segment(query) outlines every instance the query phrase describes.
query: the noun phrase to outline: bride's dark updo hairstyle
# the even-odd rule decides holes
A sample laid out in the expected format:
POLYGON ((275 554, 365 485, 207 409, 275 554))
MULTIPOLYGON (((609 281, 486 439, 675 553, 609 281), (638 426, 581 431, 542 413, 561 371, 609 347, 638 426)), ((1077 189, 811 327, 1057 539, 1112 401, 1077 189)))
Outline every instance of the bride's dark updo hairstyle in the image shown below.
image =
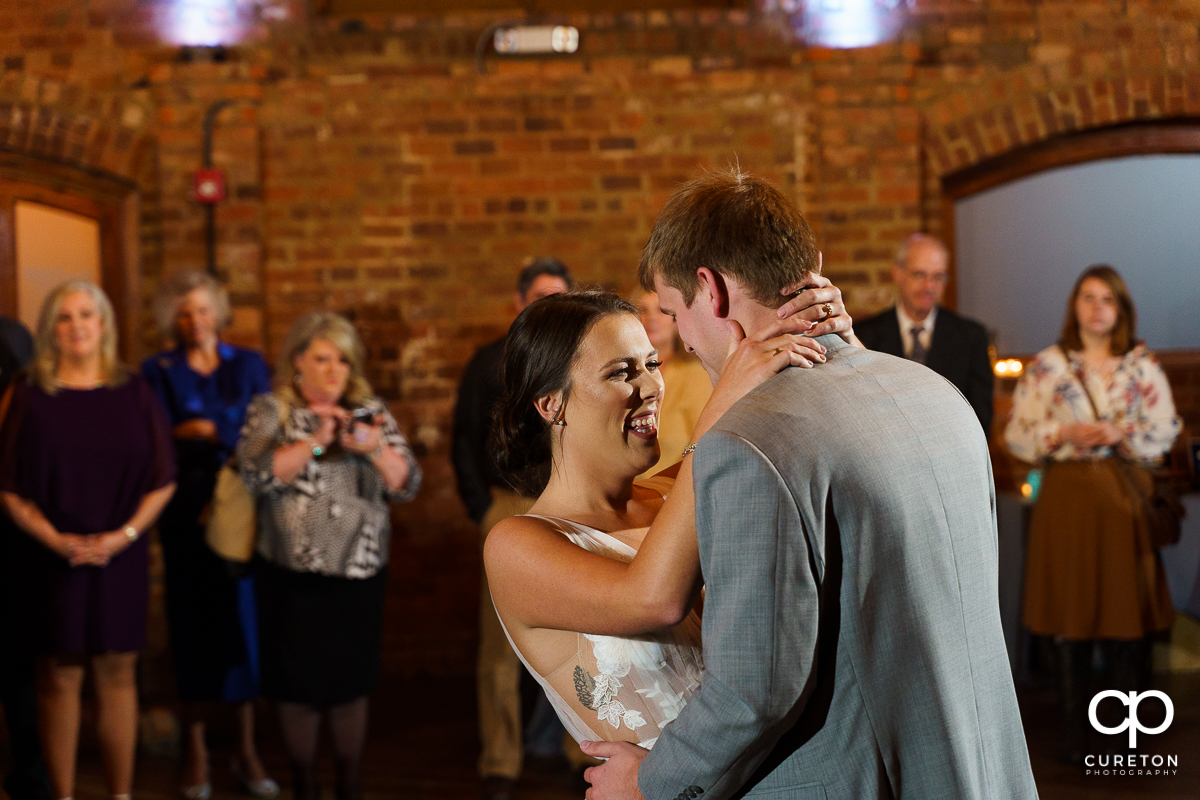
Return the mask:
POLYGON ((605 316, 627 313, 637 317, 637 310, 632 304, 612 293, 597 291, 582 291, 550 295, 529 305, 514 321, 507 336, 502 367, 503 396, 495 408, 490 445, 498 468, 517 491, 532 496, 540 494, 549 482, 551 462, 551 423, 542 418, 533 404, 538 398, 563 390, 563 409, 570 394, 570 374, 582 342, 592 327, 605 316))

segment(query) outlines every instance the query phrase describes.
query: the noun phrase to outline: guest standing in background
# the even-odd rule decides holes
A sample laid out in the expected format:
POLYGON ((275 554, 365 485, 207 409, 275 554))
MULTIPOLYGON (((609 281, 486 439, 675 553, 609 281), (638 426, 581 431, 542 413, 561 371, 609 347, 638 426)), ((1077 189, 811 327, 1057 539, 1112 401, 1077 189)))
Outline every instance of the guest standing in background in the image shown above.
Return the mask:
POLYGON ((679 338, 677 326, 673 318, 661 312, 657 293, 642 293, 635 302, 643 326, 651 343, 657 349, 658 370, 665 387, 659 410, 658 439, 660 446, 660 459, 654 466, 640 477, 649 477, 680 460, 684 448, 693 441, 692 435, 699 417, 712 392, 712 382, 698 358, 687 352, 679 338))
POLYGON ((1136 338, 1136 310, 1123 280, 1112 266, 1098 265, 1086 269, 1072 289, 1059 343, 1040 352, 1025 369, 1015 391, 1013 411, 1005 432, 1008 448, 1018 458, 1047 465, 1031 520, 1025 581, 1024 622, 1034 634, 1056 638, 1062 712, 1061 759, 1081 764, 1085 750, 1093 643, 1104 643, 1110 670, 1106 687, 1128 692, 1139 688, 1147 636, 1170 627, 1174 613, 1160 557, 1151 540, 1139 500, 1129 480, 1150 481, 1144 469, 1129 470, 1116 460, 1151 464, 1167 452, 1181 430, 1168 383, 1158 362, 1136 338))
MULTIPOLYGON (((13 592, 15 577, 11 572, 14 565, 22 562, 20 547, 36 546, 27 542, 27 537, 13 526, 7 515, 0 514, 0 648, 0 704, 4 711, 12 764, 2 786, 12 800, 50 800, 49 783, 41 757, 36 720, 36 687, 33 656, 27 647, 17 645, 15 618, 24 601, 13 592)), ((15 375, 33 359, 33 337, 20 321, 0 316, 0 398, 4 396, 15 375)), ((6 400, 0 399, 0 423, 3 422, 6 400)))
MULTIPOLYGON (((502 478, 487 448, 492 423, 491 412, 503 392, 500 374, 506 337, 501 337, 479 348, 464 370, 454 415, 452 458, 461 497, 472 520, 479 525, 482 543, 493 526, 503 519, 526 512, 534 500, 520 495, 502 478)), ((520 687, 522 668, 498 621, 485 575, 481 569, 480 608, 480 641, 477 662, 477 692, 481 753, 478 767, 483 783, 483 800, 510 800, 523 763, 520 687)), ((513 302, 517 314, 537 299, 571 290, 575 282, 565 264, 551 257, 537 257, 524 267, 519 275, 513 302)), ((564 731, 540 690, 531 729, 547 729, 538 738, 550 738, 558 752, 564 731)))
POLYGON ((21 321, 0 315, 0 393, 7 389, 17 371, 24 367, 32 360, 34 348, 33 338, 21 321))
POLYGON ((296 800, 315 800, 320 794, 315 778, 321 717, 328 716, 335 751, 338 800, 361 800, 359 771, 367 730, 368 696, 379 684, 382 649, 383 612, 390 539, 390 502, 411 501, 420 486, 421 470, 385 403, 374 395, 363 374, 364 347, 350 322, 335 313, 315 312, 303 316, 286 336, 276 370, 274 392, 252 400, 237 449, 239 468, 249 490, 259 498, 258 568, 256 582, 261 624, 263 695, 278 702, 285 745, 293 774, 293 795, 296 800))
POLYGON ((953 383, 973 407, 986 435, 990 435, 993 412, 994 377, 988 350, 988 336, 983 326, 940 305, 949 279, 949 255, 943 243, 931 235, 918 233, 911 236, 898 248, 892 273, 898 296, 895 307, 854 325, 860 340, 867 348, 916 361, 927 366, 953 383))
POLYGON ((85 665, 91 665, 95 687, 96 721, 108 792, 114 798, 129 799, 132 786, 137 728, 136 657, 145 646, 149 579, 147 532, 174 492, 175 461, 167 421, 150 386, 117 362, 114 317, 110 301, 96 285, 72 281, 51 291, 40 312, 35 357, 26 376, 16 378, 0 437, 0 497, 11 519, 40 546, 28 549, 18 571, 29 640, 37 657, 38 725, 55 798, 72 797, 85 665))
POLYGON ((224 562, 205 544, 203 516, 212 498, 218 470, 232 456, 251 398, 271 390, 268 370, 260 353, 221 342, 219 332, 230 320, 229 297, 223 288, 207 273, 189 269, 166 278, 155 298, 155 313, 162 335, 175 339, 175 348, 152 356, 143 363, 143 375, 155 391, 171 422, 177 460, 177 491, 160 518, 159 529, 166 568, 167 612, 178 694, 183 703, 186 750, 182 794, 185 800, 207 800, 213 795, 205 735, 209 703, 235 704, 238 718, 238 749, 230 767, 245 791, 258 798, 274 798, 280 791, 261 763, 255 746, 253 701, 258 695, 258 656, 257 615, 252 574, 234 578, 224 562))

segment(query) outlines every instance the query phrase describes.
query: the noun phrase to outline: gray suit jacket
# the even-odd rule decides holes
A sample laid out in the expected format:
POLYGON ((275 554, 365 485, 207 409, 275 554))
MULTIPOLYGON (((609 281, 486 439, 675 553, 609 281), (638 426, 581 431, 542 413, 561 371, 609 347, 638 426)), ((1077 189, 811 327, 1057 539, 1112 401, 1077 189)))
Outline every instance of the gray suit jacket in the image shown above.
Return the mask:
POLYGON ((987 443, 971 407, 951 384, 930 370, 900 358, 850 347, 831 335, 820 340, 829 350, 827 363, 812 370, 786 370, 742 399, 700 442, 694 457, 697 527, 706 592, 703 626, 705 671, 700 690, 662 734, 638 772, 640 788, 647 800, 718 800, 743 794, 781 798, 902 798, 1014 800, 1037 797, 998 614, 995 505, 987 443))

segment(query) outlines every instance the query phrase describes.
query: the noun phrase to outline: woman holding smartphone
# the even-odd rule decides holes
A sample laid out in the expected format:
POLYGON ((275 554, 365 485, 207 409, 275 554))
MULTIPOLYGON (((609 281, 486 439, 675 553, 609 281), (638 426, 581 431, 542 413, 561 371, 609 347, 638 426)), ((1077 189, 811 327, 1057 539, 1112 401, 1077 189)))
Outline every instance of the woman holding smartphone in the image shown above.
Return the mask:
POLYGON ((236 452, 243 480, 259 501, 259 524, 257 589, 261 623, 262 693, 277 702, 297 800, 313 800, 319 796, 315 772, 321 716, 329 717, 337 765, 337 796, 342 800, 360 799, 359 768, 366 735, 368 696, 379 682, 386 570, 390 532, 389 503, 411 500, 420 486, 421 470, 384 402, 373 393, 362 372, 364 349, 351 323, 331 312, 313 312, 301 318, 287 335, 276 370, 274 391, 252 401, 236 452))

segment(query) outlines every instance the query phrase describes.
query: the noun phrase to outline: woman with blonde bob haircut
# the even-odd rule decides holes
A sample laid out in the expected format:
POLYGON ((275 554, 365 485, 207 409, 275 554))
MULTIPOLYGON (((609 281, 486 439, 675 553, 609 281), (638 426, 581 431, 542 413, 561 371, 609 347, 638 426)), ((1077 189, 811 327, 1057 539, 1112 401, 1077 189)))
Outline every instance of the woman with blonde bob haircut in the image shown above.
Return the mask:
POLYGON ((186 752, 181 792, 184 800, 208 800, 213 795, 205 726, 217 702, 236 709, 239 742, 229 767, 245 792, 259 798, 274 798, 280 790, 260 761, 255 743, 253 701, 258 695, 258 629, 253 572, 234 575, 205 543, 203 518, 213 496, 217 473, 235 449, 251 398, 271 390, 266 362, 258 351, 235 346, 221 340, 221 332, 231 319, 228 294, 213 276, 198 270, 183 270, 165 278, 155 296, 154 311, 162 334, 175 345, 145 360, 141 373, 153 387, 171 422, 178 467, 178 490, 161 517, 159 529, 166 569, 167 611, 177 690, 182 703, 186 738, 186 752))
MULTIPOLYGON (((1121 276, 1110 265, 1093 265, 1080 275, 1070 293, 1060 342, 1036 354, 1015 389, 1013 411, 1005 432, 1008 449, 1021 460, 1045 463, 1045 473, 1029 527, 1023 622, 1035 634, 1053 638, 1057 645, 1062 719, 1061 759, 1079 764, 1089 750, 1086 738, 1094 644, 1104 646, 1109 673, 1101 688, 1135 691, 1143 681, 1147 638, 1170 627, 1174 613, 1161 561, 1142 511, 1141 494, 1150 488, 1151 477, 1144 467, 1161 459, 1179 434, 1180 424, 1165 374, 1145 345, 1137 342, 1135 306, 1121 276)), ((1101 715, 1112 710, 1101 705, 1101 715)))
POLYGON ((278 702, 285 743, 293 775, 293 796, 298 800, 315 800, 319 795, 315 774, 320 717, 327 714, 333 736, 339 800, 360 799, 359 769, 366 733, 368 696, 379 682, 382 640, 382 619, 390 529, 389 503, 411 500, 419 489, 421 470, 385 403, 375 395, 363 375, 364 348, 349 320, 330 312, 313 312, 301 318, 286 337, 276 372, 274 392, 254 399, 236 451, 243 480, 259 501, 259 524, 257 588, 261 625, 263 695, 278 702))
POLYGON ((97 708, 96 718, 108 790, 113 798, 129 798, 132 786, 137 724, 136 656, 145 647, 149 580, 147 532, 174 492, 175 463, 168 424, 149 385, 118 362, 113 308, 99 286, 75 281, 56 287, 43 304, 36 340, 37 350, 27 376, 17 376, 10 389, 8 412, 0 429, 0 503, 27 537, 15 557, 17 590, 28 602, 21 645, 37 655, 38 713, 42 747, 56 798, 73 795, 82 687, 86 664, 92 667, 97 708))

